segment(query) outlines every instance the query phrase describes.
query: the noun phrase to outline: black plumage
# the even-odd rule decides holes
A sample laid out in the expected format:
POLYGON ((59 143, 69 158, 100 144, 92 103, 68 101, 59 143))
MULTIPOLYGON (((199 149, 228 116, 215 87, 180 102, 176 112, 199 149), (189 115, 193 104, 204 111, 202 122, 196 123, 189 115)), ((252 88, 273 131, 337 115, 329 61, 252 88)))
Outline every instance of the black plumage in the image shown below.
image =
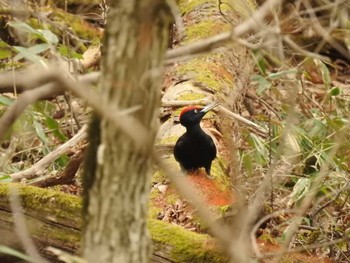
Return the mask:
POLYGON ((192 171, 202 167, 204 167, 208 176, 210 176, 211 165, 213 160, 215 159, 217 150, 212 138, 201 129, 200 122, 205 114, 216 106, 218 104, 211 104, 203 108, 195 106, 186 107, 181 112, 179 118, 182 125, 186 127, 186 131, 177 141, 174 150, 175 159, 178 161, 183 172, 192 171))

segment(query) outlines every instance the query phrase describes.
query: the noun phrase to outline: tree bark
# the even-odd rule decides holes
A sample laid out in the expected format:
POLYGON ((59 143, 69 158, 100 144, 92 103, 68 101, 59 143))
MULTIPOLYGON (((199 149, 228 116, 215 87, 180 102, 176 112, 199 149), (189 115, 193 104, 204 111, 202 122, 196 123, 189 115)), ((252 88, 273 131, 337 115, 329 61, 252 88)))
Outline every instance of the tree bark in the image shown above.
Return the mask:
POLYGON ((115 124, 108 120, 102 119, 100 124, 101 134, 101 140, 97 150, 97 155, 91 157, 87 162, 95 163, 93 170, 88 170, 88 187, 85 220, 86 224, 83 235, 84 243, 83 250, 85 258, 90 262, 148 262, 151 252, 151 245, 146 226, 147 212, 149 197, 150 176, 149 170, 152 150, 157 129, 157 116, 160 98, 159 90, 160 70, 168 41, 167 35, 169 20, 168 9, 164 1, 145 0, 141 1, 112 1, 110 8, 104 46, 102 69, 102 76, 100 85, 104 100, 104 104, 115 105, 115 111, 137 107, 130 114, 144 126, 148 133, 144 145, 139 145, 127 134, 115 128, 115 124))

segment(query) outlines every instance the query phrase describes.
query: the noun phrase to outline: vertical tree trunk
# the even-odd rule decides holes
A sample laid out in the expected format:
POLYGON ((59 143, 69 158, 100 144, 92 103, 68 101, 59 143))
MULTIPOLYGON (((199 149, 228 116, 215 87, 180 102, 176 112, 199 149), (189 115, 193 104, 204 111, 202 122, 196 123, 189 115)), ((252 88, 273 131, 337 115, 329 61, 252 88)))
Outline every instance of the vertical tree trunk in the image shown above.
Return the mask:
POLYGON ((120 130, 115 129, 115 125, 106 119, 102 119, 100 123, 100 143, 97 150, 97 154, 92 154, 87 161, 92 170, 86 171, 89 175, 87 184, 89 188, 86 196, 84 242, 83 252, 86 259, 90 262, 148 262, 151 252, 150 240, 147 232, 146 225, 149 189, 149 179, 150 153, 157 130, 157 120, 160 97, 159 90, 162 60, 168 41, 167 34, 169 18, 165 1, 159 0, 123 0, 119 1, 111 1, 104 45, 102 70, 103 74, 100 84, 101 91, 104 97, 103 103, 109 105, 118 104, 120 109, 127 109, 135 106, 139 109, 131 113, 149 132, 149 144, 144 147, 138 147, 130 137, 120 130))

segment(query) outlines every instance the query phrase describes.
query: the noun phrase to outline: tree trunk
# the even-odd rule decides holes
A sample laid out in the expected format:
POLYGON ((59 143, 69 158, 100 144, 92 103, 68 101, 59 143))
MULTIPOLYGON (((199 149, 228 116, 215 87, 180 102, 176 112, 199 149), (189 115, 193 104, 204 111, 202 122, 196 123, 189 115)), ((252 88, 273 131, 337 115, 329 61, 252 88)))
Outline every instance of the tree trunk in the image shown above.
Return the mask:
POLYGON ((102 103, 114 106, 116 112, 121 109, 132 109, 131 115, 144 126, 147 132, 146 145, 139 145, 124 132, 115 128, 116 124, 106 119, 102 119, 100 125, 101 137, 96 156, 90 155, 89 166, 96 162, 92 170, 87 171, 90 182, 85 183, 88 187, 85 220, 86 224, 83 235, 84 244, 83 248, 84 256, 89 262, 148 262, 151 252, 151 245, 146 227, 147 211, 149 199, 149 170, 151 157, 150 153, 152 149, 157 129, 157 119, 160 96, 159 91, 160 70, 164 53, 168 43, 167 32, 170 20, 165 2, 151 0, 135 1, 126 0, 122 1, 113 1, 110 8, 104 46, 102 70, 103 75, 101 79, 100 86, 104 99, 102 103))

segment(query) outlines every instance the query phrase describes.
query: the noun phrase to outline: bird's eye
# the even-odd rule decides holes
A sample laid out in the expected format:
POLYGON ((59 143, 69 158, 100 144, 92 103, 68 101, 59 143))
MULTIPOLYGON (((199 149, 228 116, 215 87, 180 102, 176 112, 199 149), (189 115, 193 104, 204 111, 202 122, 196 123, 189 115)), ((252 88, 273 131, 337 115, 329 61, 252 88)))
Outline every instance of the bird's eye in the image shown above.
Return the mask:
POLYGON ((196 109, 195 108, 194 113, 198 113, 198 110, 196 109))

